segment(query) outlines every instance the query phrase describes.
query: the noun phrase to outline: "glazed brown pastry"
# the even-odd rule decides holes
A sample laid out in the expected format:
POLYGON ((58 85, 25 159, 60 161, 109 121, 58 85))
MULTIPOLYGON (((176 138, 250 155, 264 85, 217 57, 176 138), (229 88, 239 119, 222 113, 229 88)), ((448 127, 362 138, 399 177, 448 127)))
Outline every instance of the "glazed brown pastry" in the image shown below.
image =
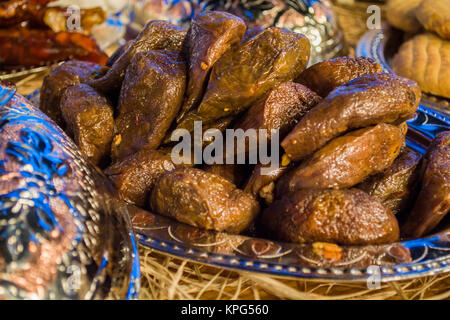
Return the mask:
POLYGON ((388 123, 401 123, 413 115, 417 108, 421 97, 421 91, 417 84, 413 81, 390 74, 380 73, 363 76, 335 89, 321 102, 305 115, 283 141, 281 145, 290 159, 297 161, 319 149, 329 141, 349 130, 369 126, 383 122, 388 123))
POLYGON ((356 58, 350 57, 341 57, 320 62, 306 69, 295 81, 304 85, 316 92, 321 96, 325 97, 333 90, 337 87, 343 85, 352 80, 368 74, 380 73, 382 69, 380 65, 369 58, 361 57, 356 58))
MULTIPOLYGON (((63 32, 68 31, 68 24, 69 8, 61 6, 46 6, 51 1, 41 0, 0 0, 0 28, 11 27, 18 28, 22 23, 34 28, 43 30, 49 28, 55 32, 63 32)), ((78 9, 78 20, 80 27, 84 32, 89 33, 94 25, 100 24, 104 22, 106 18, 106 13, 99 7, 78 9)))
POLYGON ((0 27, 3 28, 10 27, 23 22, 27 20, 33 19, 34 15, 42 10, 42 6, 38 3, 33 2, 24 0, 2 0, 0 3, 0 27))
POLYGON ((450 41, 441 39, 432 33, 427 33, 418 35, 402 44, 398 52, 395 56, 392 63, 393 70, 400 75, 415 80, 420 86, 423 91, 429 93, 445 97, 450 98, 450 41))
POLYGON ((62 96, 60 107, 63 119, 67 125, 66 131, 74 140, 84 155, 95 165, 100 165, 106 161, 109 155, 114 132, 114 127, 113 108, 105 97, 99 95, 96 91, 86 84, 79 84, 67 88, 62 96))
POLYGON ((116 120, 117 135, 112 148, 112 157, 119 160, 143 148, 152 149, 157 149, 163 140, 167 130, 169 129, 179 110, 182 102, 186 84, 186 74, 185 65, 181 57, 177 54, 163 50, 155 51, 141 52, 135 55, 127 71, 120 95, 118 109, 118 116, 116 120))
POLYGON ((399 128, 403 135, 403 136, 407 137, 406 136, 408 132, 408 125, 407 121, 405 121, 401 123, 397 126, 399 128))
POLYGON ((186 31, 166 21, 155 20, 149 22, 139 34, 133 42, 114 63, 109 71, 102 77, 98 79, 92 80, 89 84, 98 90, 105 92, 120 88, 123 79, 124 79, 126 70, 135 55, 140 52, 146 52, 152 50, 166 50, 177 53, 181 52, 186 35, 186 31))
POLYGON ((174 170, 177 166, 171 161, 171 153, 159 150, 142 150, 114 164, 105 170, 105 174, 113 181, 122 199, 137 206, 144 207, 147 203, 151 192, 158 178, 166 172, 174 170))
POLYGON ((441 38, 445 39, 450 40, 450 0, 423 0, 421 4, 416 11, 416 16, 425 29, 429 31, 436 32, 441 38))
POLYGON ((241 45, 228 51, 217 61, 212 70, 205 95, 197 110, 193 110, 186 115, 178 127, 193 131, 193 121, 201 121, 205 124, 213 122, 221 118, 235 115, 243 111, 253 104, 268 91, 275 86, 283 82, 292 80, 302 72, 306 65, 309 58, 310 48, 309 41, 305 36, 279 28, 273 27, 265 30, 241 45))
POLYGON ((416 17, 416 10, 424 0, 388 0, 385 9, 387 19, 391 25, 403 31, 411 33, 415 33, 419 31, 422 27, 420 23, 416 17))
POLYGON ((231 233, 240 233, 248 227, 256 216, 259 211, 259 204, 252 196, 236 188, 236 186, 224 178, 198 169, 190 168, 181 168, 163 175, 158 181, 151 195, 151 208, 158 213, 188 224, 210 230, 225 231, 231 233))
POLYGON ((246 168, 244 165, 234 164, 214 164, 210 165, 205 165, 203 168, 204 171, 223 177, 237 186, 241 185, 248 175, 246 173, 246 168))
POLYGON ((107 67, 112 67, 112 66, 117 60, 133 43, 133 42, 134 41, 130 40, 118 48, 109 58, 106 64, 107 67))
MULTIPOLYGON (((272 130, 277 130, 279 134, 279 138, 283 138, 295 125, 303 115, 321 100, 319 96, 303 85, 292 82, 284 82, 268 92, 249 109, 234 125, 235 130, 241 129, 245 132, 250 129, 256 130, 256 144, 264 133, 266 141, 270 144, 272 137, 272 130), (267 130, 260 133, 259 129, 267 130)), ((249 138, 244 141, 237 141, 234 154, 238 157, 249 152, 249 138)))
POLYGON ((191 23, 186 39, 188 64, 189 68, 188 77, 189 79, 186 91, 186 96, 179 118, 180 120, 185 113, 198 106, 204 93, 210 71, 217 60, 232 46, 239 43, 243 37, 246 30, 246 26, 243 20, 240 18, 225 12, 215 11, 206 11, 197 14, 191 23))
POLYGON ((420 153, 414 151, 405 147, 399 156, 389 168, 378 174, 371 176, 356 187, 377 198, 388 208, 395 214, 401 212, 407 208, 411 199, 412 194, 414 194, 414 189, 419 173, 418 167, 422 157, 420 153))
POLYGON ((231 117, 222 118, 214 122, 203 126, 203 130, 206 131, 210 129, 217 129, 222 132, 224 132, 232 123, 235 120, 234 117, 229 116, 231 117))
MULTIPOLYGON (((202 125, 202 131, 205 133, 207 130, 212 129, 216 129, 223 133, 226 129, 230 127, 231 123, 234 121, 234 117, 225 117, 227 118, 222 118, 212 123, 202 125)), ((166 135, 163 141, 163 145, 167 145, 172 143, 171 139, 173 134, 177 132, 169 130, 166 135)), ((213 141, 213 140, 212 136, 208 139, 205 138, 203 142, 203 146, 205 146, 209 144, 209 143, 213 141)), ((194 138, 194 134, 190 137, 194 138)), ((192 140, 192 143, 194 143, 194 140, 192 140)), ((175 140, 178 141, 180 140, 175 140)))
POLYGON ((416 237, 420 237, 432 231, 446 215, 450 210, 450 130, 437 135, 430 146, 424 158, 424 172, 421 184, 421 190, 412 211, 409 216, 408 220, 401 231, 407 236, 416 237))
POLYGON ((242 40, 242 42, 246 42, 247 41, 258 34, 264 31, 265 29, 259 26, 252 28, 246 30, 245 34, 242 40))
POLYGON ((91 75, 102 68, 100 65, 92 63, 73 60, 66 62, 61 65, 56 67, 44 78, 41 91, 40 92, 40 109, 61 127, 65 126, 60 109, 60 100, 66 88, 70 86, 85 82, 89 79, 91 75))
POLYGON ((297 243, 329 242, 345 245, 357 245, 380 244, 393 242, 399 240, 399 230, 398 223, 394 215, 375 198, 358 189, 344 190, 319 190, 310 189, 302 190, 286 196, 275 202, 262 213, 262 223, 271 236, 279 240, 297 243))
POLYGON ((335 139, 330 142, 300 164, 300 166, 282 177, 277 184, 276 189, 276 193, 278 197, 290 192, 300 189, 315 188, 332 188, 339 189, 351 187, 361 182, 368 176, 382 171, 390 166, 399 154, 405 139, 400 129, 396 126, 385 124, 379 124, 379 125, 351 132, 335 139))
POLYGON ((251 107, 241 119, 234 126, 235 130, 239 128, 245 131, 249 129, 266 129, 268 141, 270 141, 271 135, 271 130, 279 130, 280 140, 293 128, 300 118, 304 116, 309 110, 322 100, 317 94, 306 87, 300 84, 292 82, 284 82, 273 89, 266 94, 251 107))

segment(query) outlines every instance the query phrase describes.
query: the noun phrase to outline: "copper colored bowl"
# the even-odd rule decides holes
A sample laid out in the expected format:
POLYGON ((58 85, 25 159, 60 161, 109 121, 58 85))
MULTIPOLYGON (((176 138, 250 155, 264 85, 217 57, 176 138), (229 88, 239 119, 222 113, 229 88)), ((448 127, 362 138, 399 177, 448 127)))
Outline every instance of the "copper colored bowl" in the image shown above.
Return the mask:
POLYGON ((74 144, 57 125, 23 97, 17 94, 14 85, 0 80, 0 299, 98 299, 111 298, 121 299, 137 297, 139 285, 139 260, 134 237, 126 209, 116 199, 115 191, 106 178, 83 158, 74 144))

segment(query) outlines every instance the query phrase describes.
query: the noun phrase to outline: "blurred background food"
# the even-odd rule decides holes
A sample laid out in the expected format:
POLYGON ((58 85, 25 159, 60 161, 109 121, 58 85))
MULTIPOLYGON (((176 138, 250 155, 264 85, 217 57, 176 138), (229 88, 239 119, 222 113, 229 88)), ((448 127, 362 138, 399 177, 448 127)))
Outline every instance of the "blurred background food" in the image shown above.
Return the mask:
POLYGON ((8 69, 20 66, 33 67, 45 63, 65 60, 73 58, 105 64, 107 57, 89 35, 91 28, 96 24, 104 22, 107 14, 99 7, 88 9, 81 9, 73 7, 49 6, 50 0, 11 0, 0 3, 0 44, 0 63, 3 69, 8 69))
POLYGON ((109 57, 104 51, 107 47, 121 39, 126 31, 119 17, 129 1, 64 1, 42 0, 9 0, 0 2, 0 72, 4 74, 23 69, 29 69, 71 59, 75 59, 97 63, 104 65, 109 57))
POLYGON ((450 6, 450 0, 411 0, 407 1, 399 0, 388 0, 386 8, 386 18, 392 26, 404 32, 404 41, 395 56, 392 62, 392 68, 398 74, 414 80, 418 82, 424 92, 446 98, 450 98, 450 6))

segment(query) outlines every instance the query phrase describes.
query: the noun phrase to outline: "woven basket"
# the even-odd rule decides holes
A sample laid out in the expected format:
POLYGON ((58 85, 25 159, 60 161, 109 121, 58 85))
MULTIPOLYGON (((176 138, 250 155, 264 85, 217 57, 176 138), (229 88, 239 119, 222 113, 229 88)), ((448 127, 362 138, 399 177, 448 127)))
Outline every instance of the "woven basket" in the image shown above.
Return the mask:
POLYGON ((308 299, 345 300, 361 299, 368 300, 435 299, 450 299, 450 273, 437 276, 426 277, 413 280, 400 281, 383 284, 378 289, 369 289, 366 283, 344 282, 337 283, 328 281, 293 280, 274 277, 258 273, 235 272, 190 262, 176 258, 142 247, 140 251, 141 263, 141 299, 211 299, 234 300, 285 299, 304 300, 308 299))

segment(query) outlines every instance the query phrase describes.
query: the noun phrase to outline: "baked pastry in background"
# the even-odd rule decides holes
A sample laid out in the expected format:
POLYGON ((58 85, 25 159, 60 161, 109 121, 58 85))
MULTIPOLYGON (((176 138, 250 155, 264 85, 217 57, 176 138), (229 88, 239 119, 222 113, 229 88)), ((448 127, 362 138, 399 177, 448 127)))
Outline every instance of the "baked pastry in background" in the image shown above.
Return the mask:
MULTIPOLYGON (((419 7, 416 10, 416 16, 417 18, 427 31, 432 31, 437 33, 441 38, 445 39, 450 40, 450 0, 423 0, 419 7)), ((416 1, 407 0, 409 1, 403 1, 406 2, 411 3, 416 1)))
POLYGON ((406 32, 415 33, 419 31, 422 27, 420 23, 416 17, 416 10, 421 4, 424 0, 388 0, 386 7, 386 16, 391 25, 397 28, 406 32))
POLYGON ((444 40, 431 33, 425 33, 416 36, 402 44, 398 52, 394 57, 392 65, 394 71, 399 75, 416 81, 420 86, 422 91, 443 97, 450 98, 450 41, 444 40))

